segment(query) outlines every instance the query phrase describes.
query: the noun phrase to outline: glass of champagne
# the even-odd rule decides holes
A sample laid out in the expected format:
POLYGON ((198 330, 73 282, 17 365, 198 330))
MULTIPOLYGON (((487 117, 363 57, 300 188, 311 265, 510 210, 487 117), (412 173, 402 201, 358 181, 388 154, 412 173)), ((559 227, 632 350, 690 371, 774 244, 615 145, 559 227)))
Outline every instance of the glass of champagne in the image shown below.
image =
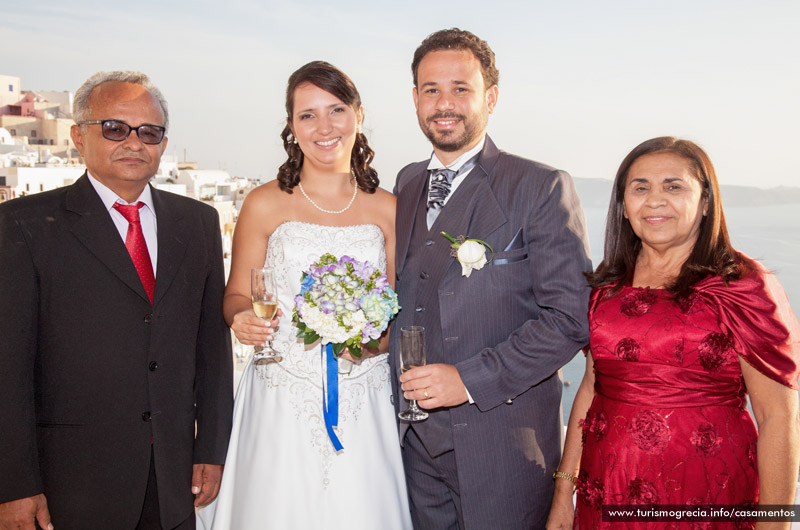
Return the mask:
MULTIPOLYGON (((255 268, 251 270, 251 297, 254 311, 257 316, 264 320, 270 321, 274 318, 278 308, 278 298, 275 278, 273 269, 268 268, 255 268)), ((259 345, 254 347, 254 364, 258 365, 282 360, 282 356, 272 348, 272 341, 269 341, 267 348, 259 345)))
MULTIPOLYGON (((424 333, 424 328, 420 326, 408 326, 400 328, 401 336, 401 349, 400 353, 401 369, 403 373, 415 367, 424 366, 426 363, 424 333)), ((428 418, 428 413, 419 408, 416 400, 411 400, 409 409, 398 414, 398 417, 402 420, 410 422, 419 422, 428 418)))

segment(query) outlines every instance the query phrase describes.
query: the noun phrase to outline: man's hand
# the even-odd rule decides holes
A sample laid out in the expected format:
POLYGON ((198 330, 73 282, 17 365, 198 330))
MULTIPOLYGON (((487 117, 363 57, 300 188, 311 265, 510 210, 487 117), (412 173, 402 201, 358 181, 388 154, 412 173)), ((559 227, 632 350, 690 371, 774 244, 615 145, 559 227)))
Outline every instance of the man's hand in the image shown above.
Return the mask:
POLYGON ((457 406, 468 400, 467 391, 455 366, 446 364, 431 364, 420 367, 413 368, 399 377, 405 398, 409 400, 416 400, 420 406, 426 409, 457 406))
POLYGON ((194 503, 197 507, 207 505, 215 499, 219 491, 223 469, 223 465, 201 464, 194 464, 192 478, 192 492, 196 497, 194 503))
POLYGON ((34 521, 38 522, 40 527, 47 530, 53 530, 53 526, 51 522, 46 500, 44 494, 40 494, 35 496, 16 500, 4 503, 0 503, 0 530, 35 530, 34 521))

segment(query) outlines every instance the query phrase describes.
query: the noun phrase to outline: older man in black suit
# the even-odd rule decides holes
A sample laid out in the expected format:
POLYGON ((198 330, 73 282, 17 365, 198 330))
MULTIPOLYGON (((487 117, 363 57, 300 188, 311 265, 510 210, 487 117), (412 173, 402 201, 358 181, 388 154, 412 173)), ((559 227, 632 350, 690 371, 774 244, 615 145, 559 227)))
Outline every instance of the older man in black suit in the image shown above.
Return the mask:
POLYGON ((395 387, 396 405, 406 407, 405 400, 414 399, 431 414, 426 421, 399 426, 415 529, 543 529, 553 490, 553 475, 559 462, 562 433, 560 370, 588 340, 587 308, 589 289, 582 273, 591 270, 583 211, 568 173, 500 151, 486 134, 489 113, 494 110, 498 95, 498 74, 490 46, 471 33, 452 28, 432 34, 418 48, 413 59, 414 99, 420 126, 433 145, 433 158, 405 167, 397 177, 397 285, 402 310, 394 326, 392 363, 403 391, 395 387), (425 327, 428 364, 401 374, 397 359, 401 326, 416 325, 425 327), (489 264, 481 264, 484 248, 471 243, 476 255, 451 256, 451 243, 442 233, 481 240, 495 251, 489 264))
POLYGON ((218 490, 230 430, 232 410, 232 365, 229 333, 221 314, 224 277, 218 216, 214 209, 199 202, 151 188, 147 183, 157 170, 167 142, 168 115, 164 98, 143 73, 113 72, 93 75, 76 93, 72 137, 87 166, 87 172, 71 186, 0 204, 0 426, 0 528, 43 528, 101 530, 195 528, 193 505, 211 502, 218 490))

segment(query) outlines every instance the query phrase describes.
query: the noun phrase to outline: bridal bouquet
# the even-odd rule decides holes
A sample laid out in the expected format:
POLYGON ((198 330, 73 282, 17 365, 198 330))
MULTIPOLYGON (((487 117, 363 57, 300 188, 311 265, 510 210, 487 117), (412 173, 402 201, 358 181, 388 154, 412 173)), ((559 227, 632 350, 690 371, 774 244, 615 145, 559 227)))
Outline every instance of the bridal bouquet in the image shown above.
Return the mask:
POLYGON ((330 254, 324 254, 303 273, 300 294, 296 296, 292 320, 298 330, 297 337, 302 337, 306 345, 321 340, 321 361, 324 371, 322 377, 323 399, 322 403, 325 428, 335 451, 341 451, 343 447, 334 428, 338 426, 338 372, 337 357, 347 347, 353 356, 361 358, 363 347, 377 348, 379 337, 399 310, 397 296, 389 283, 385 274, 366 261, 362 262, 346 256, 339 259, 330 254))
POLYGON ((321 339, 323 345, 331 344, 333 352, 337 357, 347 347, 355 358, 361 358, 363 348, 375 348, 382 333, 399 310, 397 296, 383 273, 367 261, 359 261, 345 255, 338 259, 330 254, 325 254, 303 274, 300 294, 296 296, 292 320, 298 330, 297 337, 303 338, 305 344, 311 344, 321 339))

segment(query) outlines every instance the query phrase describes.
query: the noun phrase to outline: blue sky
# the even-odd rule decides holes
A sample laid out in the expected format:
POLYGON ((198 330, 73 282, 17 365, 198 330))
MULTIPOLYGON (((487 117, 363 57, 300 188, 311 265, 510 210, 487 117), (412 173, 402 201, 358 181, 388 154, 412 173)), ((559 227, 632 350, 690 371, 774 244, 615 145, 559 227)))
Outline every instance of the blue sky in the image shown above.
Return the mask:
POLYGON ((376 164, 384 186, 390 189, 397 171, 406 163, 427 157, 431 151, 416 122, 411 95, 410 59, 417 44, 432 31, 457 25, 487 40, 496 53, 500 76, 500 100, 488 130, 500 148, 567 170, 575 176, 612 178, 621 159, 640 141, 669 133, 695 140, 709 152, 722 183, 766 187, 800 183, 796 152, 800 143, 800 1, 703 1, 643 2, 639 1, 571 2, 459 1, 352 2, 192 1, 118 3, 83 0, 60 2, 41 0, 35 3, 4 3, 0 20, 0 73, 22 77, 22 89, 74 90, 97 70, 134 69, 148 73, 169 99, 171 120, 169 152, 200 162, 203 167, 270 180, 283 158, 278 135, 282 127, 285 82, 291 72, 309 60, 324 59, 347 71, 360 89, 366 110, 365 129, 376 152, 376 164))

